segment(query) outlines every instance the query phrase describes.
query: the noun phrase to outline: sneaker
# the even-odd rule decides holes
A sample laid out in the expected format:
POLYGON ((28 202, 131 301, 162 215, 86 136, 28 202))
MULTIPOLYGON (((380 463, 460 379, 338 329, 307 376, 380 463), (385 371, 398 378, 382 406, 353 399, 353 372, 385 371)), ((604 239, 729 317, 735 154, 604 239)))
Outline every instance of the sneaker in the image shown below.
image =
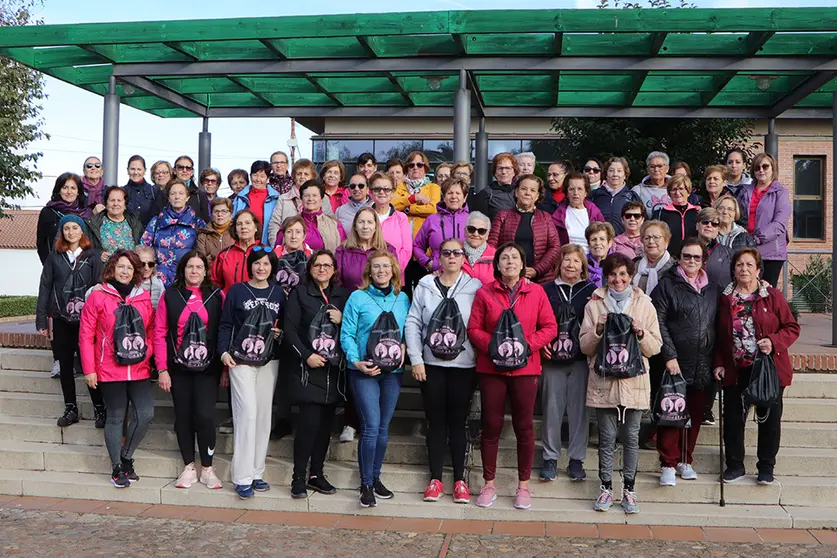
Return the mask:
POLYGON ((723 474, 723 481, 726 483, 732 483, 742 478, 746 475, 744 468, 732 468, 728 467, 723 474))
POLYGON ((307 484, 307 488, 319 493, 327 495, 335 494, 337 490, 334 486, 329 483, 325 475, 311 475, 308 480, 307 484))
POLYGON ((186 465, 177 480, 176 487, 189 489, 193 484, 198 482, 198 477, 196 469, 194 463, 189 463, 191 464, 186 465))
POLYGON ((295 477, 292 479, 291 490, 291 495, 293 499, 303 499, 308 497, 308 493, 306 489, 305 477, 303 476, 295 477))
POLYGON ((600 495, 594 504, 594 511, 606 512, 612 507, 613 501, 613 494, 612 489, 605 488, 605 486, 601 486, 601 491, 600 495))
POLYGON ((201 472, 199 482, 205 485, 209 489, 222 489, 222 484, 215 471, 213 466, 209 467, 204 467, 201 472))
POLYGON ((773 484, 774 480, 774 476, 772 472, 764 471, 760 471, 757 477, 757 484, 762 485, 769 485, 773 484))
POLYGON ((339 437, 339 442, 350 442, 354 440, 356 434, 356 430, 350 426, 344 426, 344 427, 339 437))
POLYGON ((140 480, 134 469, 134 460, 130 459, 122 458, 121 460, 122 468, 125 472, 130 481, 134 482, 140 480))
POLYGON ((470 490, 467 485, 464 481, 457 481, 454 486, 454 495, 453 493, 454 502, 457 503, 464 504, 469 503, 471 496, 470 490))
POLYGON ((491 485, 484 485, 480 491, 478 498, 477 496, 476 505, 480 507, 486 508, 491 506, 496 499, 497 495, 495 486, 491 485))
POLYGON ((540 473, 540 481, 552 481, 556 479, 557 473, 557 460, 549 459, 544 459, 543 462, 540 473))
POLYGON ((117 488, 123 488, 130 487, 130 481, 125 473, 122 469, 121 465, 116 465, 113 469, 111 480, 112 484, 117 488))
POLYGON ((714 413, 712 409, 707 409, 704 414, 702 421, 702 425, 706 425, 710 426, 716 424, 714 413))
POLYGON ((60 378, 60 365, 59 361, 55 360, 52 366, 50 373, 50 378, 60 378))
POLYGON ((270 434, 270 439, 275 440, 280 440, 283 438, 292 434, 293 430, 291 423, 287 420, 280 420, 273 429, 270 434))
POLYGON ((379 498, 386 499, 391 499, 394 497, 394 493, 388 489, 381 481, 380 479, 374 479, 372 485, 374 492, 379 498))
POLYGON ((262 479, 254 479, 251 485, 254 490, 260 492, 265 492, 270 490, 270 485, 262 479))
POLYGON ((425 502, 437 502, 443 494, 443 486, 441 482, 436 479, 432 479, 425 490, 423 498, 425 502))
POLYGON ((676 486, 676 476, 674 467, 662 467, 660 476, 659 481, 659 485, 666 487, 666 486, 671 487, 676 486))
POLYGON ((639 512, 639 507, 636 495, 633 490, 623 489, 621 505, 625 514, 635 514, 639 512))
POLYGON ((567 472, 570 478, 574 481, 585 481, 587 477, 586 472, 583 467, 583 461, 571 459, 568 465, 567 472))
POLYGON ((363 508, 376 507, 377 505, 375 493, 371 485, 361 485, 360 490, 360 506, 363 508))
POLYGON ((691 464, 685 463, 678 463, 677 468, 677 472, 682 480, 697 480, 697 474, 693 468, 691 464))
POLYGON ((250 498, 254 496, 254 491, 251 485, 235 485, 235 490, 237 494, 240 499, 245 500, 250 498))
POLYGON ((515 498, 513 506, 517 509, 527 509, 531 508, 531 496, 529 488, 524 486, 519 486, 516 491, 515 498))
POLYGON ((94 409, 94 414, 95 428, 100 429, 104 429, 106 422, 107 417, 106 414, 106 409, 103 405, 99 407, 94 409))
POLYGON ((78 409, 76 405, 71 404, 66 406, 63 414, 57 421, 57 425, 60 427, 67 427, 72 424, 79 422, 79 416, 78 409))
POLYGON ((219 433, 228 434, 233 434, 233 421, 232 417, 230 417, 221 422, 218 428, 219 433))

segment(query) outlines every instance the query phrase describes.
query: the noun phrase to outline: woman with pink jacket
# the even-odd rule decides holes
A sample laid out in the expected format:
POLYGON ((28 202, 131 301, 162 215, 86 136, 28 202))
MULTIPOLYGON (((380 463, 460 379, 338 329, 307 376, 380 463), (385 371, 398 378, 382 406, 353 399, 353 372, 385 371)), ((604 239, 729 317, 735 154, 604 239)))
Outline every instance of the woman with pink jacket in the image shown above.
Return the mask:
POLYGON ((111 482, 118 488, 129 487, 131 482, 139 479, 134 470, 133 454, 146 434, 154 413, 154 397, 150 379, 150 363, 153 355, 154 311, 149 293, 141 287, 142 277, 139 257, 134 252, 119 250, 108 259, 102 275, 102 283, 91 289, 81 315, 79 342, 82 364, 88 387, 100 389, 108 410, 104 433, 105 442, 113 467, 111 482), (129 401, 133 410, 123 439, 123 429, 129 401))
POLYGON ((392 179, 388 175, 381 173, 375 173, 370 180, 370 190, 374 209, 380 223, 384 240, 394 248, 396 257, 402 270, 402 280, 404 270, 411 259, 413 248, 413 241, 408 217, 405 213, 396 210, 391 203, 395 189, 392 179))

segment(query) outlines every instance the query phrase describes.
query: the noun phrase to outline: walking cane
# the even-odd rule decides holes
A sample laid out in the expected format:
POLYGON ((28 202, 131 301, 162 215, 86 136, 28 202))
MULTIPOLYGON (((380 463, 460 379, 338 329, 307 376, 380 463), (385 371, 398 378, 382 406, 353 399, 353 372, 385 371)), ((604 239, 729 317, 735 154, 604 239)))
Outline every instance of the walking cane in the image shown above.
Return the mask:
POLYGON ((719 385, 719 411, 718 415, 719 431, 719 463, 720 467, 719 471, 720 493, 720 499, 719 503, 720 507, 725 507, 724 486, 723 474, 724 468, 724 459, 723 418, 724 414, 723 397, 723 386, 719 385))

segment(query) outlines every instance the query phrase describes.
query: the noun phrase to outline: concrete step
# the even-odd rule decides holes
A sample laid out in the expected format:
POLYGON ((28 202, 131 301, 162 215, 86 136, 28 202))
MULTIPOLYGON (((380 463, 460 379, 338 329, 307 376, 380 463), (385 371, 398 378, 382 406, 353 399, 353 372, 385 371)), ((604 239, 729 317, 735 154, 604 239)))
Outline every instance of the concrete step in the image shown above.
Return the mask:
MULTIPOLYGON (((785 397, 783 400, 783 407, 782 420, 790 422, 825 423, 837 423, 837 399, 793 398, 785 397)), ((717 400, 714 405, 714 411, 717 421, 719 404, 717 400)), ((751 409, 748 414, 748 421, 753 421, 754 411, 751 409)))
POLYGON ((0 369, 7 370, 42 371, 46 372, 50 371, 54 361, 51 351, 45 350, 18 349, 16 348, 2 348, 0 351, 0 369))
MULTIPOLYGON (((63 395, 59 378, 51 378, 48 373, 37 371, 0 370, 0 392, 63 395)), ((77 395, 80 399, 89 400, 88 390, 83 376, 77 376, 75 380, 77 395)), ((171 400, 171 395, 158 388, 154 388, 154 395, 156 400, 171 400)))
MULTIPOLYGON (((837 424, 827 423, 787 422, 783 420, 781 444, 783 448, 837 448, 837 424)), ((703 425, 700 430, 697 445, 718 446, 720 433, 717 421, 715 425, 703 425)), ((757 425, 750 419, 745 428, 745 445, 756 447, 758 434, 757 425)))

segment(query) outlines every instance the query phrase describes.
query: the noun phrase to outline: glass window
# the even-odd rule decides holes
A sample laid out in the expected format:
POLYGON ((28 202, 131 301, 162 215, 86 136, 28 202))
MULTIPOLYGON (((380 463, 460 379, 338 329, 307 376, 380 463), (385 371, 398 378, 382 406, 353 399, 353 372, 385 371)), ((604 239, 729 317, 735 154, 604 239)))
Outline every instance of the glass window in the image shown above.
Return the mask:
POLYGON ((355 162, 360 155, 367 152, 372 152, 373 148, 373 140, 343 140, 329 139, 327 143, 327 160, 335 159, 344 162, 355 162))
POLYGON ((509 139, 507 140, 488 140, 488 157, 491 159, 498 154, 504 152, 510 152, 513 154, 517 154, 521 152, 521 141, 509 139))
POLYGON ((823 240, 825 231, 824 220, 824 179, 825 157, 794 157, 794 184, 793 207, 793 237, 799 239, 808 239, 823 240))
POLYGON ((529 151, 535 154, 536 160, 545 167, 549 164, 566 158, 566 146, 567 140, 539 139, 523 140, 523 151, 529 151))
POLYGON ((376 140, 374 153, 377 160, 383 165, 390 159, 396 157, 405 160, 412 151, 423 151, 423 142, 420 140, 376 140))
POLYGON ((313 146, 313 162, 318 163, 322 163, 326 161, 326 140, 312 140, 313 146))
POLYGON ((423 148, 426 155, 431 163, 434 167, 443 162, 452 162, 454 153, 453 142, 452 140, 435 139, 437 140, 425 140, 423 143, 423 148))

